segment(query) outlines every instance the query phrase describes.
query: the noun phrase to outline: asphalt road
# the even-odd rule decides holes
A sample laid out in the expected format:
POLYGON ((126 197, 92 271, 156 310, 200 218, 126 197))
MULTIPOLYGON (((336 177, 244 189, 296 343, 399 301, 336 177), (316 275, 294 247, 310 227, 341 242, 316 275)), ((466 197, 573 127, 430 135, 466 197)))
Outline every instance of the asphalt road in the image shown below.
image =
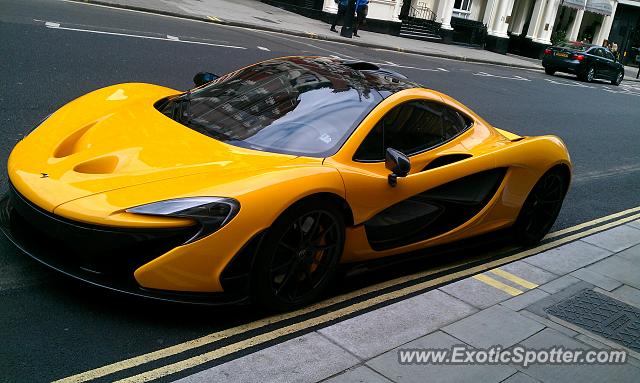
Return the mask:
MULTIPOLYGON (((382 63, 426 86, 451 95, 469 106, 496 126, 524 135, 557 134, 566 141, 575 165, 575 179, 555 228, 564 228, 595 218, 640 205, 640 83, 626 81, 618 88, 603 82, 586 85, 569 76, 547 76, 541 72, 467 63, 364 48, 282 35, 60 1, 23 0, 19 2, 0 0, 0 125, 3 136, 0 142, 0 160, 5 163, 13 145, 42 118, 72 99, 98 88, 120 82, 150 82, 180 89, 189 89, 194 72, 205 70, 221 74, 256 61, 284 55, 334 55, 382 63)), ((20 254, 5 240, 0 238, 0 303, 1 307, 0 336, 0 381, 44 381, 63 377, 190 339, 262 316, 250 309, 220 310, 151 303, 108 293, 70 281, 46 270, 20 254)))

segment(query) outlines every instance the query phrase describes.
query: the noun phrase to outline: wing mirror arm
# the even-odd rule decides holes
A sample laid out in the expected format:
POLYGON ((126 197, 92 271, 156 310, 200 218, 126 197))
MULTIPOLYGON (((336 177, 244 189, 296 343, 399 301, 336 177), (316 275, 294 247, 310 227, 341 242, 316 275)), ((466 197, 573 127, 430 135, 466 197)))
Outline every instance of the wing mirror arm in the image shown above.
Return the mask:
POLYGON ((411 167, 410 159, 405 155, 401 152, 395 149, 391 148, 387 148, 386 152, 385 161, 385 167, 392 172, 388 176, 388 182, 390 186, 394 187, 397 185, 397 181, 398 177, 406 177, 410 171, 411 167))

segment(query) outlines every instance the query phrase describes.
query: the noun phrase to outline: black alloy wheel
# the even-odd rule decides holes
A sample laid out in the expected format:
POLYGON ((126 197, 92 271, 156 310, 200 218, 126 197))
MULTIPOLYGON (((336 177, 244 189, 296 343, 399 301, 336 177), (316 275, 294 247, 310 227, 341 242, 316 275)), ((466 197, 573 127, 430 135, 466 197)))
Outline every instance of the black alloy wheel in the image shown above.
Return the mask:
POLYGON ((595 76, 595 69, 593 66, 589 66, 591 67, 588 67, 585 73, 584 80, 587 82, 591 82, 594 80, 595 76))
POLYGON ((515 233, 515 237, 518 243, 528 246, 539 242, 549 231, 553 225, 560 211, 567 189, 567 183, 568 181, 560 169, 552 169, 546 173, 540 178, 531 191, 521 209, 514 227, 515 233))
POLYGON ((611 81, 611 84, 617 86, 621 83, 624 77, 624 71, 622 71, 618 73, 615 79, 611 81))
POLYGON ((325 291, 332 281, 344 247, 345 229, 344 219, 339 209, 324 201, 318 200, 293 206, 279 218, 270 229, 257 256, 252 278, 252 291, 257 303, 269 310, 276 311, 291 310, 311 303, 325 291))

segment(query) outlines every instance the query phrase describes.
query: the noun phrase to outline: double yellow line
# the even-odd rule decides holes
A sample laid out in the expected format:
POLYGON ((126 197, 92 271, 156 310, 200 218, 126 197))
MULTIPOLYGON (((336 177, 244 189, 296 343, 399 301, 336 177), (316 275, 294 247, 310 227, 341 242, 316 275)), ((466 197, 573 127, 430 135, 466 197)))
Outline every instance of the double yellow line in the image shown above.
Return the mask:
MULTIPOLYGON (((486 284, 503 291, 510 295, 515 296, 522 294, 524 292, 517 288, 511 286, 489 276, 485 274, 478 274, 473 276, 473 278, 486 284)), ((497 268, 489 271, 489 272, 512 282, 515 284, 528 289, 532 289, 538 287, 538 285, 501 269, 497 268)))
MULTIPOLYGON (((452 281, 477 274, 500 266, 579 239, 640 218, 640 206, 617 213, 549 234, 539 246, 486 263, 458 271, 392 291, 380 294, 332 311, 229 344, 208 352, 150 370, 124 379, 118 382, 146 382, 179 372, 220 358, 253 346, 257 346, 286 335, 303 331, 384 303, 452 281)), ((201 347, 271 325, 275 325, 297 317, 369 294, 458 268, 465 263, 461 262, 456 264, 436 268, 415 274, 398 278, 329 299, 300 310, 270 317, 214 333, 189 341, 64 378, 55 382, 83 382, 92 380, 201 347)), ((526 288, 535 285, 508 272, 493 270, 494 273, 526 288)), ((512 288, 517 291, 518 295, 522 291, 512 288)))

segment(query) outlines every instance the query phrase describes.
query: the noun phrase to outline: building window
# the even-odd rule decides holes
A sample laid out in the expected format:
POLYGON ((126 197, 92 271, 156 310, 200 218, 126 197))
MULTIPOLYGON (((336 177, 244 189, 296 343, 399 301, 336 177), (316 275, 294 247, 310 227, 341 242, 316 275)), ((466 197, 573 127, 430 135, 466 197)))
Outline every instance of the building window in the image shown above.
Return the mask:
POLYGON ((471 12, 471 8, 472 0, 454 0, 453 13, 453 17, 457 17, 467 19, 469 16, 471 12))

